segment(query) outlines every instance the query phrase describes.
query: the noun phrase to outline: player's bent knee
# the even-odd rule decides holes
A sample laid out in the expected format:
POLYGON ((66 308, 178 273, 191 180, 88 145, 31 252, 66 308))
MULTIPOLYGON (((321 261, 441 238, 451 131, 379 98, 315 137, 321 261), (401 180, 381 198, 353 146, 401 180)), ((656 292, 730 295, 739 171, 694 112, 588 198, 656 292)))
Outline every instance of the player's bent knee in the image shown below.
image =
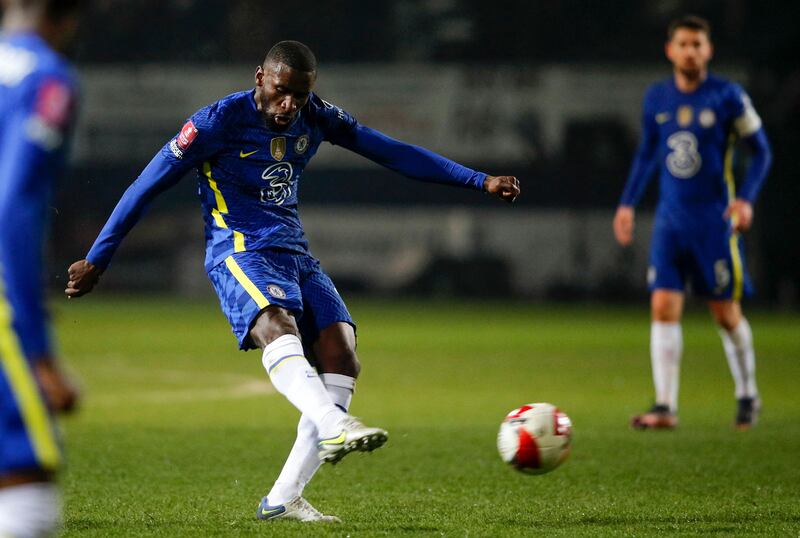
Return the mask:
POLYGON ((740 306, 734 302, 711 302, 709 304, 710 310, 715 321, 720 327, 728 331, 735 329, 741 321, 742 315, 740 306))
POLYGON ((262 349, 279 337, 290 334, 300 337, 298 328, 293 316, 289 311, 283 308, 275 306, 268 306, 260 312, 253 325, 249 333, 251 338, 256 345, 262 349))

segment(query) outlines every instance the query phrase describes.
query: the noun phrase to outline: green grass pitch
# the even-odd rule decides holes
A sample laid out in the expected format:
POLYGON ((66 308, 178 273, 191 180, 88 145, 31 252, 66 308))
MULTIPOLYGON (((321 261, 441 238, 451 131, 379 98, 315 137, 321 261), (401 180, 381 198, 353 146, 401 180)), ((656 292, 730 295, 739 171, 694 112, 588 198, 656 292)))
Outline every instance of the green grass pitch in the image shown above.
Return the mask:
POLYGON ((342 517, 341 526, 255 520, 255 507, 276 477, 292 442, 298 413, 271 388, 257 352, 239 353, 227 324, 214 301, 110 298, 99 293, 78 301, 56 301, 55 310, 62 353, 81 381, 85 398, 80 413, 63 421, 69 464, 63 475, 66 536, 598 536, 699 535, 800 536, 800 316, 788 314, 751 313, 758 355, 758 378, 764 401, 763 421, 752 432, 734 432, 732 383, 719 339, 707 313, 691 312, 684 322, 685 351, 682 368, 680 428, 673 432, 635 432, 628 429, 628 418, 651 403, 647 307, 622 308, 427 301, 349 301, 359 325, 359 354, 363 368, 352 411, 367 422, 389 429, 389 443, 376 453, 351 455, 336 467, 323 467, 305 493, 320 510, 342 517), (574 424, 573 454, 564 466, 545 476, 525 476, 503 465, 495 449, 495 435, 506 411, 532 401, 551 401, 571 416, 574 424))

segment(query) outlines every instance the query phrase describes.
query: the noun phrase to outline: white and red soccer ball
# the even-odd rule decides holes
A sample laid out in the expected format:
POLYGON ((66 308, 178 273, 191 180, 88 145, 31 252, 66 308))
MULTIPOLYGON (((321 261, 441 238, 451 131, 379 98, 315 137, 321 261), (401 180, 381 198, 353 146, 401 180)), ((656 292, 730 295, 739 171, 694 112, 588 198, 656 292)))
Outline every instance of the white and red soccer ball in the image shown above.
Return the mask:
POLYGON ((497 446, 503 461, 522 472, 532 474, 544 474, 556 468, 568 458, 571 448, 572 424, 568 416, 550 403, 531 403, 513 410, 505 418, 498 433, 497 446))

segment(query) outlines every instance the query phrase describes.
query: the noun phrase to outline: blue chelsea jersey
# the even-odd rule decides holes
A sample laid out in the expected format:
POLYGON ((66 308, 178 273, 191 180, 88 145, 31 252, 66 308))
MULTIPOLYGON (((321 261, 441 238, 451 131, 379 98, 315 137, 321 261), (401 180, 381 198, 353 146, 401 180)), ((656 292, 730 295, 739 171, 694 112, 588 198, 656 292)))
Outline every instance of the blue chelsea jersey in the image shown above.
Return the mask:
POLYGON ((271 131, 255 104, 254 89, 230 95, 198 111, 184 125, 178 134, 163 147, 126 191, 87 255, 89 261, 102 269, 106 269, 118 245, 157 195, 174 184, 189 170, 196 168, 205 225, 206 249, 205 268, 209 270, 236 252, 277 248, 306 253, 308 246, 297 211, 299 182, 305 167, 323 141, 342 146, 379 164, 413 179, 479 190, 483 190, 486 174, 463 166, 426 149, 396 140, 360 124, 349 114, 312 93, 287 130, 271 131))
POLYGON ((733 197, 738 196, 753 200, 764 177, 769 164, 758 163, 745 180, 737 193, 732 170, 734 141, 738 138, 763 140, 762 146, 766 145, 760 119, 747 95, 739 85, 710 74, 696 90, 690 93, 682 93, 676 86, 673 78, 651 85, 644 99, 642 122, 642 140, 620 203, 627 205, 637 204, 655 167, 659 170, 659 214, 671 213, 674 220, 705 214, 720 215, 733 197))
POLYGON ((349 114, 312 94, 307 105, 298 114, 291 126, 285 131, 270 131, 256 106, 252 91, 233 94, 195 113, 181 131, 163 150, 176 159, 192 161, 197 167, 200 198, 205 222, 207 250, 206 267, 213 267, 234 252, 276 247, 303 252, 307 251, 307 244, 297 211, 299 182, 305 167, 324 139, 336 143, 339 138, 353 128, 356 122, 349 114))
POLYGON ((54 184, 65 168, 68 143, 75 115, 77 98, 77 83, 74 73, 65 59, 49 47, 43 39, 32 32, 0 34, 0 213, 6 218, 0 229, 0 274, 2 278, 2 291, 0 295, 0 325, 4 325, 10 318, 23 350, 29 360, 52 353, 43 294, 43 244, 48 220, 48 208, 54 184))

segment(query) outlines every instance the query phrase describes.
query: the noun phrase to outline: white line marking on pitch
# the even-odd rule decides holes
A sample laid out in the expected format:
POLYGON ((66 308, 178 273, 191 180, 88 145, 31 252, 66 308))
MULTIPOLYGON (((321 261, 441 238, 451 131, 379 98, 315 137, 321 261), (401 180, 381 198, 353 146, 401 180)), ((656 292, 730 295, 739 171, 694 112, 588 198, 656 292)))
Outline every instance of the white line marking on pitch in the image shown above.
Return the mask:
POLYGON ((220 387, 196 388, 165 390, 139 391, 127 394, 116 394, 96 395, 87 397, 94 403, 105 405, 139 403, 174 403, 198 401, 231 400, 250 398, 259 395, 267 395, 276 394, 275 390, 267 380, 252 380, 238 384, 220 387))

